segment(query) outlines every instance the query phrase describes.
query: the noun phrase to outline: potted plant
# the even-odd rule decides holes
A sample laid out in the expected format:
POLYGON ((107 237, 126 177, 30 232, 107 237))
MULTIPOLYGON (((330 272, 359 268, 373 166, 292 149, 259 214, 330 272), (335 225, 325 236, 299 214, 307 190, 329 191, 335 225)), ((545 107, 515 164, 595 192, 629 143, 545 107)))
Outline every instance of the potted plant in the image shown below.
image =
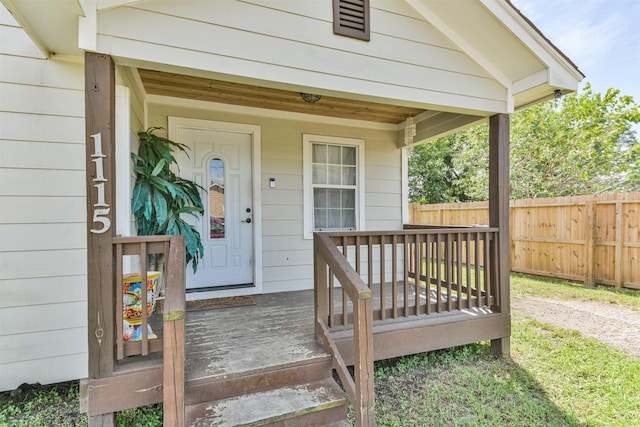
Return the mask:
MULTIPOLYGON (((187 152, 188 147, 160 136, 154 132, 162 128, 152 127, 143 132, 138 133, 139 141, 138 153, 130 153, 134 162, 135 182, 132 198, 132 212, 137 223, 138 235, 186 235, 185 265, 192 263, 194 273, 204 251, 200 234, 196 228, 186 222, 182 215, 189 214, 198 217, 203 215, 204 210, 199 191, 201 187, 194 182, 178 176, 174 170, 178 171, 178 165, 174 155, 176 149, 187 152)), ((163 269, 164 259, 160 256, 149 254, 149 265, 152 271, 147 272, 147 284, 143 286, 141 273, 130 273, 123 278, 123 327, 125 341, 136 341, 141 339, 142 332, 140 323, 141 311, 146 309, 149 315, 164 296, 164 281, 160 273, 163 269), (141 294, 147 292, 147 308, 141 306, 141 294)), ((156 337, 148 325, 148 336, 151 340, 156 337)))
POLYGON ((140 143, 138 153, 131 153, 134 162, 135 182, 132 198, 132 211, 138 227, 138 235, 184 235, 186 239, 186 264, 192 263, 194 274, 204 251, 200 234, 194 226, 187 223, 181 215, 188 214, 198 217, 203 215, 204 209, 199 190, 203 188, 194 182, 179 176, 172 169, 179 170, 174 154, 176 149, 187 153, 188 146, 175 142, 154 133, 161 128, 153 127, 138 134, 140 143))

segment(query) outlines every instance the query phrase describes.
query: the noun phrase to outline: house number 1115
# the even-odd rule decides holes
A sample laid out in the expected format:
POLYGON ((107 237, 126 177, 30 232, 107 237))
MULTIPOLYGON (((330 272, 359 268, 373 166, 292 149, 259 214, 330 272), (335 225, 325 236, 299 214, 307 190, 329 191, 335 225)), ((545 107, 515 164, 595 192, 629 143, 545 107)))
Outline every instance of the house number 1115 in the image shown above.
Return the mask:
POLYGON ((91 155, 92 160, 95 164, 96 170, 95 178, 92 180, 95 184, 94 186, 97 190, 97 201, 93 206, 93 224, 97 223, 102 224, 102 227, 97 229, 91 229, 89 232, 99 234, 104 233, 110 229, 111 221, 108 216, 110 212, 110 206, 106 203, 105 196, 105 184, 109 181, 104 177, 103 160, 106 156, 102 152, 101 133, 90 135, 94 142, 94 154, 91 155))

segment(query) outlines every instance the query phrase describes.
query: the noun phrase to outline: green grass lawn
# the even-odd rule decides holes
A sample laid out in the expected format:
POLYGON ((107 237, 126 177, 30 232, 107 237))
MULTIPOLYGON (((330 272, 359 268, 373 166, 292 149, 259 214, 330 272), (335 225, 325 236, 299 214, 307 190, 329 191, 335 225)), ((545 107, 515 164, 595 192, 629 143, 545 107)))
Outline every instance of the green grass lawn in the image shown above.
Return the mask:
MULTIPOLYGON (((489 343, 476 344, 378 363, 376 373, 376 420, 378 425, 399 426, 640 426, 640 360, 576 332, 541 323, 522 312, 514 311, 512 318, 511 360, 496 359, 491 356, 489 343)), ((514 274, 512 278, 512 297, 538 296, 566 299, 571 298, 624 305, 638 309, 640 305, 640 292, 615 290, 610 288, 585 288, 571 283, 540 279, 514 274)))
POLYGON ((399 359, 379 366, 376 372, 376 416, 378 425, 393 426, 620 426, 640 426, 640 361, 575 332, 542 324, 520 312, 513 312, 512 360, 501 360, 491 357, 489 343, 476 344, 399 359))
MULTIPOLYGON (((514 311, 511 346, 512 359, 494 359, 487 342, 376 363, 376 425, 383 426, 640 426, 640 360, 578 333, 541 323, 521 312, 514 311)), ((21 399, 11 397, 9 393, 0 393, 0 426, 87 426, 86 416, 77 413, 78 399, 77 385, 65 384, 31 390, 21 399)), ((586 289, 569 283, 537 279, 519 275, 512 275, 512 295, 517 298, 530 295, 544 297, 573 298, 619 304, 640 309, 640 292, 618 291, 607 288, 586 289)), ((121 413, 119 421, 120 426, 160 426, 162 418, 161 405, 121 413)))
POLYGON ((517 297, 534 296, 541 297, 551 297, 561 299, 576 299, 624 305, 633 308, 640 309, 640 291, 623 289, 618 289, 606 286, 599 286, 591 288, 587 288, 579 284, 563 281, 539 278, 518 274, 511 274, 511 294, 512 298, 517 297))

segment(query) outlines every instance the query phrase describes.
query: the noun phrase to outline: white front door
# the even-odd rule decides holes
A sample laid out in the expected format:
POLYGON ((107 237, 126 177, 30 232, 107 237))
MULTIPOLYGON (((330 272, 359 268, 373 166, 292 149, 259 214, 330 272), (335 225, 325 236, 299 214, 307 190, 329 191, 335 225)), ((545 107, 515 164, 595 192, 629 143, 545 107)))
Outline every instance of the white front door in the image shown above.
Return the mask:
POLYGON ((205 189, 202 199, 205 207, 205 213, 201 220, 192 222, 198 229, 201 235, 204 248, 204 255, 195 274, 190 264, 187 268, 187 289, 194 290, 235 285, 252 285, 254 281, 253 239, 254 213, 252 187, 252 138, 250 134, 230 131, 184 126, 178 126, 175 131, 175 141, 187 145, 190 149, 188 156, 179 153, 180 176, 191 178, 205 189))

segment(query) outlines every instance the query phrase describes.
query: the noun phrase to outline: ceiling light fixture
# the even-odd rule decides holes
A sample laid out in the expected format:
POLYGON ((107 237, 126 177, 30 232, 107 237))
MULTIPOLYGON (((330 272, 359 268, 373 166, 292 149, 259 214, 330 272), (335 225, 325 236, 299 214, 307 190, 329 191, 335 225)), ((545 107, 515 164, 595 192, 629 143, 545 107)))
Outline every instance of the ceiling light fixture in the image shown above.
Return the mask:
POLYGON ((321 95, 312 94, 306 93, 300 93, 301 96, 303 100, 307 103, 314 104, 318 102, 321 98, 321 95))

